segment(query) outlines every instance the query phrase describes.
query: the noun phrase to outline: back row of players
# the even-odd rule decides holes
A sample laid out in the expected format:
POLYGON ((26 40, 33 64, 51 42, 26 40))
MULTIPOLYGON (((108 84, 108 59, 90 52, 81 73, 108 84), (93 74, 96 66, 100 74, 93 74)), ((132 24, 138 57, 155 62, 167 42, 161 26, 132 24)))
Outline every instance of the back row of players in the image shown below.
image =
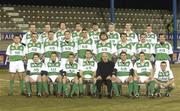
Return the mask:
MULTIPOLYGON (((76 24, 75 31, 71 33, 70 31, 66 30, 64 23, 60 23, 60 29, 55 33, 50 30, 50 25, 45 25, 44 32, 39 35, 35 32, 35 25, 30 23, 29 28, 30 30, 23 37, 21 43, 19 36, 13 37, 14 43, 8 46, 6 54, 8 55, 10 63, 9 68, 9 72, 14 73, 19 72, 20 76, 24 69, 22 60, 24 59, 28 60, 27 70, 27 74, 33 75, 41 70, 34 67, 42 67, 42 63, 40 64, 36 64, 35 56, 39 56, 36 58, 41 58, 47 66, 46 71, 42 70, 45 75, 47 75, 46 72, 58 72, 61 65, 64 67, 61 69, 69 69, 64 72, 74 75, 79 69, 76 67, 81 67, 80 69, 86 72, 91 71, 96 72, 96 62, 100 61, 103 53, 107 54, 110 61, 113 58, 118 58, 124 51, 126 56, 127 60, 132 60, 139 59, 141 53, 143 52, 145 59, 147 63, 147 67, 149 67, 149 60, 155 60, 156 69, 160 68, 160 64, 164 61, 169 69, 169 61, 172 54, 172 48, 170 44, 164 39, 166 39, 165 35, 161 34, 159 36, 159 42, 157 42, 157 36, 152 31, 151 25, 147 25, 147 32, 140 34, 139 38, 131 29, 131 24, 127 23, 124 33, 119 34, 119 33, 115 31, 115 24, 109 24, 109 32, 100 32, 97 24, 95 22, 93 25, 93 30, 89 34, 87 29, 82 29, 79 23, 76 24), (69 65, 70 61, 75 61, 73 60, 78 60, 78 64, 69 65), (88 52, 92 53, 92 57, 87 61, 88 52), (57 66, 59 68, 53 68, 57 66), (61 61, 59 65, 59 60, 61 61)), ((47 81, 46 76, 44 79, 40 79, 36 76, 31 78, 26 78, 26 83, 28 94, 31 95, 31 93, 29 85, 29 81, 39 80, 47 81)), ((14 75, 13 73, 10 82, 10 94, 13 94, 14 75)), ((23 75, 20 82, 21 86, 21 92, 24 93, 24 82, 23 75)), ((121 71, 122 67, 122 58, 116 62, 119 67, 118 71, 121 71)), ((47 85, 45 81, 43 85, 37 85, 40 92, 41 86, 43 86, 47 95, 47 85)), ((57 75, 54 77, 50 77, 53 82, 57 79, 57 75)), ((73 92, 77 89, 77 85, 75 84, 73 92)), ((68 79, 70 80, 74 79, 70 75, 68 79)), ((127 65, 124 71, 129 69, 126 68, 131 66, 128 66, 127 65)), ((78 88, 82 91, 82 85, 78 88)), ((61 81, 61 83, 63 78, 59 77, 61 81)), ((62 87, 62 84, 59 84, 59 87, 62 87)), ((87 73, 87 78, 89 77, 87 73)), ((115 93, 118 95, 118 92, 115 93)))

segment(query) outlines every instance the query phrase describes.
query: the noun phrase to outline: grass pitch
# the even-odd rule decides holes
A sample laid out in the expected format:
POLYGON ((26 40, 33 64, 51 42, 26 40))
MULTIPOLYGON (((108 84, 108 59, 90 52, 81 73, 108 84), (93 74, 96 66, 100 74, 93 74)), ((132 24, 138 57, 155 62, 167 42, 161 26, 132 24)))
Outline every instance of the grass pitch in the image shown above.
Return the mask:
POLYGON ((0 72, 0 111, 116 111, 120 110, 125 111, 125 110, 130 111, 143 111, 141 110, 148 111, 170 111, 168 110, 175 111, 179 111, 180 109, 180 64, 175 64, 177 65, 172 65, 171 67, 175 75, 175 77, 176 89, 172 92, 172 96, 170 97, 164 97, 152 99, 146 98, 148 97, 143 96, 138 99, 128 99, 128 98, 124 96, 118 97, 113 97, 113 99, 108 99, 105 97, 101 99, 97 99, 89 97, 78 98, 70 99, 57 98, 53 96, 51 96, 47 98, 36 98, 38 97, 34 96, 31 98, 27 98, 23 96, 19 96, 19 85, 18 80, 15 84, 15 89, 14 87, 15 96, 7 96, 8 89, 9 83, 8 81, 9 75, 8 71, 5 69, 1 69, 0 72))

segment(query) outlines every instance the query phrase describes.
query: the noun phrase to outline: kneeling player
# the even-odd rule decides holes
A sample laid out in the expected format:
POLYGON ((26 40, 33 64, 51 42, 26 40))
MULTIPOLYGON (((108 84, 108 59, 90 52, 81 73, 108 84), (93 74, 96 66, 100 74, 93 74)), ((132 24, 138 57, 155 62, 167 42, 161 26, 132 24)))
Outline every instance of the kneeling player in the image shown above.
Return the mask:
POLYGON ((133 76, 131 75, 129 75, 131 69, 133 69, 133 65, 132 63, 128 58, 127 60, 127 56, 126 52, 121 52, 120 56, 121 58, 122 59, 118 59, 115 65, 116 74, 112 76, 112 86, 115 91, 116 96, 117 96, 121 95, 119 94, 118 85, 116 84, 120 83, 120 85, 124 83, 128 83, 128 93, 130 97, 132 96, 133 86, 133 76))
POLYGON ((75 61, 75 55, 73 54, 69 54, 68 61, 64 64, 63 64, 62 68, 65 73, 64 77, 63 78, 63 90, 66 97, 70 96, 71 97, 75 94, 73 93, 79 94, 79 89, 78 85, 79 81, 78 82, 78 77, 77 75, 79 74, 79 70, 78 65, 75 61), (70 86, 68 84, 69 82, 73 83, 72 88, 71 92, 70 90, 70 86))
POLYGON ((173 73, 172 72, 168 67, 167 69, 167 63, 165 62, 161 62, 160 69, 155 71, 154 77, 156 82, 156 88, 155 93, 158 97, 161 96, 160 91, 160 89, 166 89, 165 92, 165 96, 169 97, 170 96, 170 92, 175 88, 174 77, 173 73))
POLYGON ((153 97, 154 93, 155 80, 154 82, 153 77, 153 69, 150 61, 149 60, 145 60, 145 54, 144 52, 140 52, 139 57, 140 57, 140 61, 139 59, 134 65, 134 69, 137 77, 138 82, 141 83, 146 84, 147 92, 147 94, 149 97, 153 97))
POLYGON ((62 76, 59 74, 61 74, 61 70, 62 70, 60 61, 57 58, 57 54, 56 52, 52 52, 51 55, 51 57, 49 61, 45 63, 46 65, 46 69, 48 73, 47 72, 47 76, 45 75, 43 75, 43 87, 46 95, 47 93, 48 95, 48 83, 51 82, 53 83, 53 94, 59 96, 61 95, 62 87, 62 76))
POLYGON ((96 83, 95 74, 96 76, 97 62, 96 64, 95 60, 93 60, 92 56, 92 52, 90 50, 86 50, 85 57, 87 58, 83 59, 83 60, 80 67, 80 74, 81 78, 80 76, 79 81, 80 94, 84 93, 83 92, 83 87, 82 85, 83 81, 89 81, 93 82, 93 86, 91 88, 91 94, 94 95, 96 94, 96 83))
POLYGON ((40 58, 40 55, 37 53, 36 52, 33 56, 33 60, 29 60, 27 64, 27 74, 25 78, 25 84, 27 92, 27 96, 30 97, 31 97, 32 94, 31 89, 31 83, 36 83, 37 95, 38 96, 40 97, 41 95, 41 88, 42 90, 41 85, 41 73, 42 75, 45 71, 45 67, 44 63, 41 62, 39 58, 40 58))

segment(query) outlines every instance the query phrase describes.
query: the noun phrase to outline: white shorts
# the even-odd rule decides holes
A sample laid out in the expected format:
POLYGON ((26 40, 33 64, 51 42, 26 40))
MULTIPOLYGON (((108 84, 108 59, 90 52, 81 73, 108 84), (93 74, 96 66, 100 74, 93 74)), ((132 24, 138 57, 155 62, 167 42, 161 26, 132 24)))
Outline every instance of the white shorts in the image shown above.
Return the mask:
MULTIPOLYGON (((155 68, 158 69, 160 69, 160 65, 162 61, 163 63, 163 61, 156 60, 155 64, 155 68)), ((169 60, 164 60, 164 63, 165 61, 167 65, 167 69, 170 69, 170 65, 169 60)))
POLYGON ((128 82, 127 81, 129 77, 130 76, 117 76, 118 79, 121 80, 122 83, 128 82))
POLYGON ((23 61, 13 61, 9 63, 9 72, 13 73, 20 72, 24 72, 25 71, 24 66, 24 65, 23 61))
POLYGON ((84 75, 84 79, 86 80, 87 79, 88 80, 94 78, 90 75, 84 75))
POLYGON ((50 75, 52 76, 48 76, 52 82, 55 82, 58 77, 58 75, 50 75))
POLYGON ((76 77, 67 77, 67 78, 70 82, 76 77))
POLYGON ((143 83, 149 79, 149 77, 147 76, 139 76, 139 82, 142 83, 143 83))
POLYGON ((37 79, 39 75, 31 75, 30 77, 33 81, 37 82, 37 79))

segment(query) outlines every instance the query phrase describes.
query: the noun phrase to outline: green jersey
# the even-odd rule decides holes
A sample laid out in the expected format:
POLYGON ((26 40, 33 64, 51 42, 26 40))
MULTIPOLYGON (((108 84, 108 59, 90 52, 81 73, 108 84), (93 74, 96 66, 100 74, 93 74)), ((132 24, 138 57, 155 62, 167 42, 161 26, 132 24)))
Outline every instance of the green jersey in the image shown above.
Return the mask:
POLYGON ((77 47, 75 42, 73 41, 67 41, 63 40, 60 44, 61 52, 61 58, 68 58, 68 57, 70 53, 77 53, 77 47))
POLYGON ((81 39, 78 40, 78 45, 77 43, 78 47, 77 45, 78 49, 77 47, 78 54, 78 58, 82 58, 81 59, 85 58, 86 49, 87 50, 91 50, 92 52, 95 50, 92 50, 96 48, 95 47, 93 40, 90 38, 89 38, 86 40, 85 40, 81 38, 81 39))
POLYGON ((48 40, 48 33, 44 32, 39 35, 40 41, 40 42, 44 42, 47 38, 48 40))
POLYGON ((132 31, 128 32, 125 31, 125 32, 127 35, 127 39, 128 43, 133 43, 133 44, 138 42, 138 37, 136 33, 132 31))
POLYGON ((109 32, 107 33, 109 41, 114 45, 117 45, 120 39, 120 34, 117 32, 109 32))
POLYGON ((134 70, 136 70, 138 76, 149 76, 151 74, 152 68, 151 62, 149 60, 145 60, 144 63, 140 63, 142 62, 139 60, 134 64, 134 70))
POLYGON ((154 33, 153 32, 149 33, 145 32, 146 36, 146 40, 148 43, 155 44, 157 43, 157 35, 154 33))
POLYGON ((49 41, 47 38, 43 45, 44 50, 44 54, 46 58, 50 58, 51 53, 54 52, 60 53, 60 51, 59 46, 60 48, 59 43, 57 40, 49 41))
POLYGON ((73 31, 72 33, 72 37, 74 42, 77 43, 78 41, 81 37, 82 36, 82 32, 80 31, 81 32, 73 31))
POLYGON ((125 43, 119 42, 116 47, 117 49, 117 54, 119 57, 121 52, 126 52, 127 54, 127 59, 131 59, 135 51, 134 52, 134 48, 133 45, 129 43, 125 43))
POLYGON ((121 59, 118 59, 115 65, 115 69, 117 69, 117 76, 129 76, 130 69, 133 69, 133 65, 131 61, 131 60, 122 61, 121 59))
POLYGON ((97 61, 101 61, 102 53, 106 52, 108 55, 109 60, 113 59, 112 58, 112 54, 116 53, 116 49, 112 43, 108 41, 104 44, 100 41, 96 44, 96 57, 97 61))
POLYGON ((33 59, 34 52, 35 53, 43 54, 41 53, 43 53, 42 50, 42 43, 38 42, 33 43, 31 40, 26 46, 26 49, 27 59, 33 59))
POLYGON ((92 38, 93 42, 96 43, 100 40, 99 39, 100 31, 94 32, 96 31, 92 31, 90 32, 89 33, 89 37, 92 38))
POLYGON ((95 62, 96 61, 91 58, 90 60, 84 59, 83 59, 81 64, 80 69, 81 70, 83 71, 83 75, 88 75, 93 76, 93 72, 97 70, 97 63, 95 62))
POLYGON ((32 60, 29 60, 27 64, 27 71, 30 71, 30 75, 41 75, 41 71, 44 70, 45 72, 45 64, 39 60, 40 61, 36 63, 32 60))
POLYGON ((59 31, 55 32, 54 36, 56 37, 58 41, 60 41, 64 40, 64 32, 66 31, 57 30, 59 31))
POLYGON ((171 70, 169 69, 165 69, 167 70, 163 71, 160 69, 158 70, 156 70, 154 76, 154 78, 161 82, 167 82, 172 79, 174 78, 174 76, 171 70))
POLYGON ((10 62, 15 61, 22 61, 24 56, 25 56, 25 46, 21 44, 19 44, 16 48, 15 43, 13 43, 9 45, 6 52, 6 55, 8 55, 9 59, 10 62))
POLYGON ((160 44, 160 43, 159 41, 157 44, 155 44, 153 52, 154 51, 153 53, 156 54, 155 57, 156 60, 169 60, 170 58, 169 59, 169 54, 173 54, 172 47, 170 43, 166 42, 164 44, 160 44))
POLYGON ((151 43, 144 43, 138 42, 140 43, 135 44, 135 49, 136 53, 135 51, 137 58, 139 58, 139 54, 140 52, 144 52, 145 54, 145 59, 149 59, 148 60, 150 59, 153 52, 153 47, 151 43))
POLYGON ((46 71, 48 72, 48 76, 53 75, 59 75, 60 74, 60 70, 62 70, 61 66, 61 62, 57 60, 53 62, 52 60, 48 60, 50 61, 46 62, 46 71))
POLYGON ((69 77, 73 77, 77 76, 78 71, 79 73, 79 68, 78 63, 74 62, 71 64, 68 62, 67 62, 63 65, 62 69, 64 69, 62 70, 66 72, 66 76, 69 77))

